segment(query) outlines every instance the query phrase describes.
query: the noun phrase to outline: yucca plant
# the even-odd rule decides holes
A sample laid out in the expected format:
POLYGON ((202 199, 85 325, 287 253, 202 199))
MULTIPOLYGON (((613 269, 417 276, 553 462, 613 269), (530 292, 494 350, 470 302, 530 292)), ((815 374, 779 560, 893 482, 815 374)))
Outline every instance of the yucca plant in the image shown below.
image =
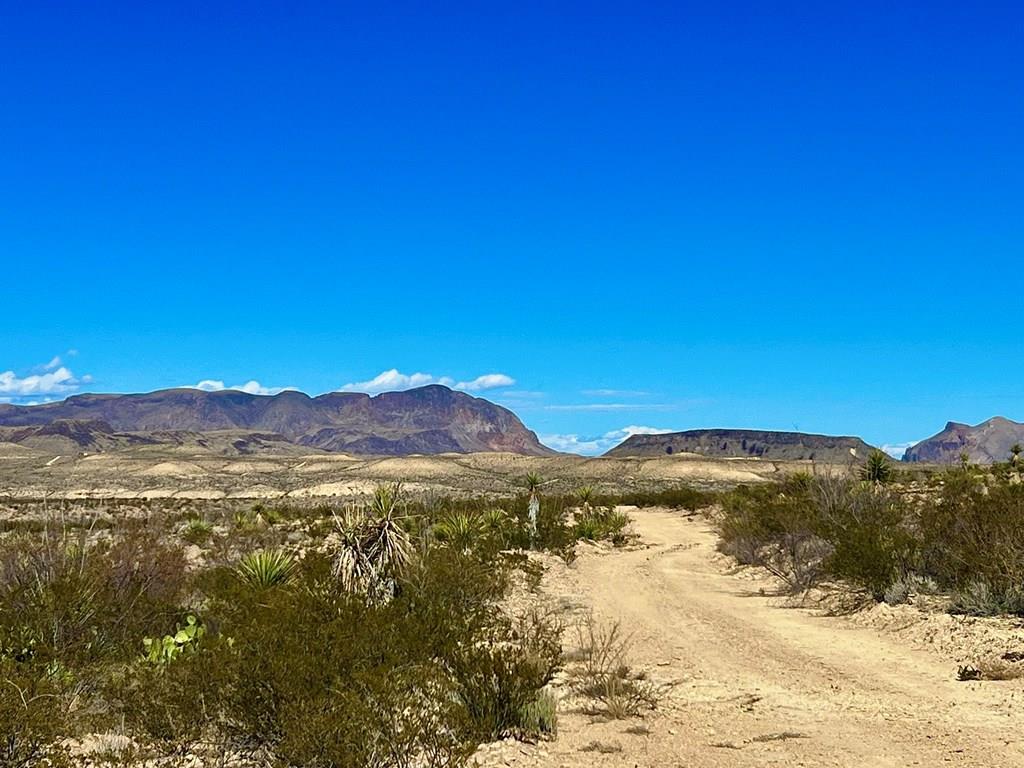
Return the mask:
POLYGON ((450 512, 434 526, 434 532, 437 539, 448 544, 453 548, 466 552, 471 551, 488 533, 488 527, 483 515, 470 511, 450 512))
POLYGON ((893 471, 891 466, 885 453, 878 449, 874 449, 869 456, 866 465, 860 470, 860 476, 862 480, 878 485, 883 485, 889 482, 892 478, 893 471))
POLYGON ((401 484, 379 485, 375 490, 369 510, 348 509, 341 515, 334 515, 340 544, 334 563, 334 574, 346 591, 366 593, 371 599, 387 600, 393 595, 397 579, 406 569, 413 556, 413 543, 401 523, 404 517, 398 513, 402 494, 401 484))
POLYGON ((237 575, 247 584, 256 589, 266 589, 287 584, 293 576, 296 569, 296 563, 291 553, 278 549, 267 549, 248 554, 241 561, 236 568, 237 575))
POLYGON ((536 537, 537 531, 537 523, 540 507, 540 503, 538 491, 543 482, 541 477, 537 474, 532 472, 527 474, 525 480, 529 493, 528 513, 529 529, 531 538, 536 537))
POLYGON ((192 544, 199 545, 207 541, 211 536, 214 529, 212 523, 204 519, 196 518, 188 521, 182 533, 183 539, 192 544))
POLYGON ((591 510, 591 504, 595 495, 594 486, 586 485, 576 489, 576 495, 582 506, 584 513, 589 513, 591 510))
POLYGON ((500 540, 504 540, 510 524, 511 520, 508 514, 502 508, 491 508, 483 512, 481 517, 483 526, 490 536, 500 540))

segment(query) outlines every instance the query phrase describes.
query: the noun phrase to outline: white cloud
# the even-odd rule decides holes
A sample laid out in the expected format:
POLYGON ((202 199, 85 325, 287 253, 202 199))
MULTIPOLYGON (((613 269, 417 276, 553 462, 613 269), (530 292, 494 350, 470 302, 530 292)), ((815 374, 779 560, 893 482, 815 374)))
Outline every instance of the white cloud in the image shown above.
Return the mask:
POLYGON ((59 355, 53 357, 50 362, 43 366, 43 370, 47 371, 51 371, 56 369, 60 367, 62 363, 61 357, 59 355))
POLYGON ((345 384, 337 391, 376 394, 384 392, 405 390, 435 384, 472 392, 515 385, 515 379, 502 373, 485 374, 468 381, 459 381, 447 376, 436 377, 431 374, 419 372, 411 374, 405 374, 394 368, 383 372, 370 380, 345 384))
POLYGON ((396 369, 391 369, 381 373, 368 381, 348 383, 340 387, 338 391, 377 394, 382 392, 404 390, 434 384, 452 385, 455 380, 445 377, 437 378, 430 374, 424 373, 403 374, 396 369))
POLYGON ((228 390, 235 390, 255 395, 274 395, 287 390, 294 390, 297 388, 291 387, 265 387, 255 380, 251 380, 243 384, 227 386, 220 380, 211 380, 207 379, 186 387, 209 392, 228 390))
POLYGON ((574 434, 562 435, 556 434, 540 436, 542 443, 558 451, 588 455, 596 455, 601 454, 613 448, 632 435, 641 434, 666 434, 676 430, 642 426, 631 425, 607 432, 602 435, 594 437, 581 437, 574 434))
POLYGON ((455 385, 456 389, 473 392, 512 386, 516 383, 515 379, 505 374, 499 373, 492 373, 479 376, 471 381, 465 382, 460 382, 455 385))
POLYGON ((881 450, 893 457, 897 459, 901 459, 907 449, 917 444, 918 441, 910 441, 902 443, 886 444, 880 446, 881 450))
MULTIPOLYGON (((57 364, 56 368, 50 369, 54 361, 43 368, 48 372, 20 377, 11 370, 0 373, 0 393, 17 398, 42 395, 71 393, 77 390, 81 382, 68 368, 59 365, 59 358, 55 358, 57 364)), ((91 381, 91 377, 82 377, 86 381, 91 381)))

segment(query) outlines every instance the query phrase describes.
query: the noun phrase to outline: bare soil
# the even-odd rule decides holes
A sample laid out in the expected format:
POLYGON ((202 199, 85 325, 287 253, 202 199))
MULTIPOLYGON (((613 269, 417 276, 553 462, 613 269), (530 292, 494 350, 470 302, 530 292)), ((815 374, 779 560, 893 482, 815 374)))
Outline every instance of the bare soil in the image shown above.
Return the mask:
POLYGON ((561 700, 558 739, 533 746, 508 743, 487 746, 478 756, 482 765, 547 766, 924 766, 951 765, 995 768, 1024 765, 1023 680, 958 682, 957 662, 978 651, 1012 650, 1024 641, 1017 624, 1004 620, 973 621, 925 614, 911 607, 873 609, 852 617, 827 616, 819 610, 787 607, 787 601, 772 595, 777 586, 770 576, 754 569, 737 570, 715 550, 716 536, 702 517, 651 509, 630 511, 644 546, 626 551, 587 547, 570 567, 551 561, 542 588, 545 598, 559 605, 570 622, 592 611, 597 620, 620 621, 633 638, 630 660, 666 691, 658 708, 641 719, 614 720, 588 715, 564 685, 555 684, 561 700))
POLYGON ((585 483, 606 491, 663 487, 683 482, 700 486, 717 486, 760 482, 794 470, 810 468, 810 462, 776 462, 753 459, 709 459, 692 454, 650 458, 586 458, 577 456, 533 457, 503 453, 452 454, 398 457, 356 457, 340 454, 278 455, 264 454, 254 457, 227 457, 190 448, 147 447, 103 453, 63 456, 0 442, 0 497, 66 499, 87 498, 145 499, 150 498, 208 499, 235 498, 318 498, 362 495, 380 481, 404 481, 408 490, 447 494, 506 494, 521 489, 524 476, 533 471, 551 482, 546 489, 565 492, 585 483))

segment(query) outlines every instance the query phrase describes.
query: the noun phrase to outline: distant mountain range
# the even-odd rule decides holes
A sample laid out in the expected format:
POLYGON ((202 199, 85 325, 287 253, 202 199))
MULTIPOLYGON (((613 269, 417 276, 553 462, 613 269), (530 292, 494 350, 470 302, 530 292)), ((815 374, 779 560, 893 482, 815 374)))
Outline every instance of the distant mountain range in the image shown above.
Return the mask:
POLYGON ((792 460, 811 460, 827 463, 843 463, 865 459, 873 448, 858 437, 817 435, 805 433, 734 429, 703 429, 663 434, 643 434, 633 435, 604 455, 613 457, 636 456, 660 456, 689 453, 719 458, 749 457, 783 461, 792 460))
MULTIPOLYGON (((292 390, 270 396, 227 390, 212 392, 186 388, 139 394, 81 394, 59 402, 30 406, 0 404, 0 441, 58 453, 97 452, 149 446, 185 446, 223 454, 287 453, 321 451, 376 455, 505 452, 539 456, 554 455, 509 409, 438 384, 376 395, 336 392, 314 397, 292 390)), ((759 458, 782 461, 803 460, 842 464, 864 459, 874 448, 857 437, 740 429, 700 429, 673 433, 633 435, 604 455, 612 457, 694 454, 718 458, 759 458)), ((965 452, 973 463, 1006 461, 1015 442, 1024 445, 1024 424, 997 416, 974 427, 950 421, 941 432, 907 449, 903 461, 952 464, 965 452)))
POLYGON ((947 464, 959 461, 961 453, 966 452, 970 461, 983 464, 1008 460, 1012 446, 1017 443, 1024 445, 1024 424, 1012 421, 1003 417, 995 417, 975 426, 950 421, 941 432, 910 447, 904 455, 904 461, 947 464))
POLYGON ((493 403, 438 385, 376 395, 336 392, 314 397, 293 390, 270 396, 254 395, 234 390, 210 392, 193 389, 172 389, 143 394, 85 394, 72 396, 61 402, 32 406, 0 405, 0 442, 58 448, 62 445, 86 451, 114 450, 135 445, 195 445, 229 453, 246 453, 299 447, 357 454, 393 455, 503 451, 531 455, 554 455, 511 411, 493 403))

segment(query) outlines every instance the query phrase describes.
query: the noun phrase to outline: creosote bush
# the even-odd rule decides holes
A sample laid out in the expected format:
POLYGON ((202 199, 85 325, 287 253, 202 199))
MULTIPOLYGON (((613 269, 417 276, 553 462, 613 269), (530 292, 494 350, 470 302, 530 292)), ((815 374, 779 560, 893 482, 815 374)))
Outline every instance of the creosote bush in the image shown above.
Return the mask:
POLYGON ((542 692, 561 661, 561 627, 545 615, 510 616, 499 606, 516 569, 536 579, 535 569, 516 546, 570 548, 574 539, 563 504, 541 501, 537 536, 527 535, 525 497, 488 503, 409 502, 396 486, 387 486, 362 507, 319 510, 321 519, 333 520, 329 531, 310 545, 281 548, 281 528, 295 532, 304 522, 290 510, 222 511, 218 524, 223 531, 198 564, 184 558, 180 513, 164 517, 164 528, 122 523, 97 536, 91 527, 56 521, 39 529, 0 534, 0 764, 18 766, 62 765, 64 739, 99 732, 123 733, 140 760, 161 756, 179 762, 196 753, 284 766, 451 766, 459 764, 482 740, 512 735, 532 738, 555 730, 554 708, 542 692))
POLYGON ((719 528, 721 536, 720 549, 743 563, 762 565, 778 575, 796 592, 828 580, 859 587, 876 600, 897 604, 909 601, 915 595, 945 591, 951 594, 953 612, 981 615, 1008 613, 1024 615, 1024 486, 1018 473, 1019 459, 983 470, 966 462, 937 476, 927 492, 908 493, 880 469, 882 462, 870 463, 860 474, 862 481, 843 475, 793 475, 778 483, 738 488, 723 496, 719 528))

